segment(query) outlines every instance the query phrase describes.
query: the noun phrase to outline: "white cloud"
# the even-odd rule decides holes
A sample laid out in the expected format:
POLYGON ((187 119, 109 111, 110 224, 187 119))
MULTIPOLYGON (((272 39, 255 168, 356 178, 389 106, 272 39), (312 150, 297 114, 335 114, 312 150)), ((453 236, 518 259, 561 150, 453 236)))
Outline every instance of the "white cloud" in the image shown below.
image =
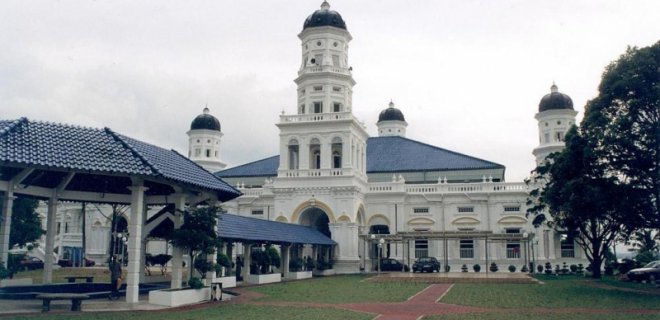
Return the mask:
MULTIPOLYGON (((78 1, 58 2, 3 1, 0 5, 0 54, 0 119, 21 117, 99 127, 108 126, 121 133, 186 153, 188 125, 206 104, 223 124, 223 158, 233 166, 277 154, 278 132, 275 126, 282 108, 295 113, 295 75, 300 62, 300 44, 296 36, 304 20, 320 3, 298 0, 272 1, 78 1)), ((534 166, 531 151, 538 141, 534 117, 539 99, 548 92, 552 81, 573 98, 576 109, 582 113, 585 102, 594 96, 604 67, 623 53, 627 45, 646 46, 658 41, 660 3, 656 1, 481 1, 332 1, 331 6, 342 14, 354 38, 349 53, 358 85, 354 88, 354 113, 367 124, 373 135, 378 114, 392 98, 403 111, 409 123, 408 137, 507 165, 507 181, 520 181, 534 166)))

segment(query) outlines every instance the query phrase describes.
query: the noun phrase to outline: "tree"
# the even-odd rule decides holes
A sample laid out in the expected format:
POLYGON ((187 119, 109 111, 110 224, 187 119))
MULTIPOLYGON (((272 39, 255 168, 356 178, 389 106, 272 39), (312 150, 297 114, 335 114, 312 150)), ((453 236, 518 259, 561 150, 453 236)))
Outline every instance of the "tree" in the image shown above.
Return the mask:
POLYGON ((616 183, 617 177, 607 177, 603 171, 603 167, 598 160, 591 145, 575 126, 566 133, 566 147, 560 152, 549 155, 546 162, 534 169, 532 181, 537 188, 530 192, 528 215, 535 215, 533 222, 536 226, 545 223, 557 231, 566 232, 584 250, 592 266, 594 278, 601 278, 601 267, 609 247, 621 229, 621 225, 626 223, 628 217, 621 213, 622 203, 626 203, 625 193, 620 193, 616 183))
POLYGON ((631 197, 635 198, 634 206, 628 207, 628 214, 638 216, 637 223, 629 228, 644 227, 658 229, 660 225, 660 216, 658 208, 660 200, 660 48, 660 41, 649 47, 641 48, 630 48, 614 62, 607 66, 599 86, 599 93, 596 98, 588 102, 582 127, 586 136, 594 142, 594 152, 599 154, 598 158, 606 167, 606 174, 618 177, 621 184, 626 185, 631 197))
POLYGON ((24 246, 39 239, 45 232, 41 227, 41 223, 38 215, 35 210, 39 205, 38 200, 31 198, 22 196, 18 196, 13 202, 11 223, 10 238, 9 240, 10 248, 17 245, 20 246, 24 246))
MULTIPOLYGON (((206 255, 214 252, 215 248, 219 246, 221 242, 216 231, 217 220, 219 216, 218 211, 216 207, 201 207, 191 211, 187 210, 183 212, 184 221, 181 227, 173 231, 170 242, 176 247, 187 249, 191 258, 190 269, 190 279, 193 279, 193 268, 195 265, 195 259, 204 258, 206 255)), ((198 267, 206 264, 204 263, 197 263, 198 267)))

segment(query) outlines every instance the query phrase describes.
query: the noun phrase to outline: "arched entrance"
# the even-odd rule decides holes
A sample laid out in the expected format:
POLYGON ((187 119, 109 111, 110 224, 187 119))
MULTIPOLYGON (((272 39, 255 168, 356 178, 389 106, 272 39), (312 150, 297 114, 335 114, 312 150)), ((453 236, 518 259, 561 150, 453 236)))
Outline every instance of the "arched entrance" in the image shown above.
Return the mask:
POLYGON ((298 223, 302 225, 310 226, 330 238, 331 238, 331 233, 329 227, 330 220, 327 214, 321 209, 317 207, 312 207, 303 211, 299 219, 298 223))

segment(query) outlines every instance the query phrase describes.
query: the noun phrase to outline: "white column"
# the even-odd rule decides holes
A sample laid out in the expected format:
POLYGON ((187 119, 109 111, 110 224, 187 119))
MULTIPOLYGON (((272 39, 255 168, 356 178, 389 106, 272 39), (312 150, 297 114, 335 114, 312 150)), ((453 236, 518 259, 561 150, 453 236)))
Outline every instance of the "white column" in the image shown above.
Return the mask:
POLYGON ((10 182, 8 185, 8 189, 5 193, 3 198, 0 201, 2 201, 2 205, 0 208, 2 211, 2 219, 0 219, 2 226, 0 230, 0 263, 4 263, 7 268, 9 245, 9 239, 11 227, 12 211, 14 197, 13 194, 13 183, 10 182))
POLYGON ((242 271, 243 282, 247 282, 248 280, 248 276, 250 275, 251 255, 251 249, 252 245, 251 244, 243 243, 243 259, 244 265, 242 271))
POLYGON ((281 256, 282 256, 280 269, 282 270, 284 278, 288 278, 289 274, 289 270, 290 252, 290 245, 281 245, 281 256))
MULTIPOLYGON (((172 252, 172 262, 171 285, 170 283, 171 288, 181 288, 182 283, 183 281, 182 276, 183 266, 182 268, 183 258, 183 250, 177 247, 173 247, 172 252)), ((183 223, 182 218, 182 213, 185 207, 186 198, 184 194, 174 194, 174 202, 175 206, 174 215, 174 229, 179 229, 183 223)))
POLYGON ((55 194, 53 194, 48 203, 47 219, 46 240, 44 263, 43 283, 47 284, 52 283, 53 257, 54 245, 55 239, 55 235, 57 231, 57 223, 56 219, 57 205, 58 200, 55 194))
POLYGON ((131 191, 131 214, 128 229, 129 234, 128 243, 128 252, 129 258, 128 265, 128 269, 126 277, 126 302, 131 303, 137 303, 139 300, 139 284, 141 269, 142 233, 142 228, 144 201, 144 193, 148 188, 144 187, 142 181, 134 181, 133 186, 129 188, 131 191))

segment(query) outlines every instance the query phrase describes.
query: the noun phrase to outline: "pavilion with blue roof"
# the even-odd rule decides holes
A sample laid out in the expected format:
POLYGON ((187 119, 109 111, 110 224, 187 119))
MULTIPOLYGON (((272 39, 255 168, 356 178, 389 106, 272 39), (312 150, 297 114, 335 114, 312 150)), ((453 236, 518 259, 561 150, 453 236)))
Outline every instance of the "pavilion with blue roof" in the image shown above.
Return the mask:
MULTIPOLYGON (((143 257, 143 237, 142 230, 146 206, 173 204, 179 213, 186 205, 211 204, 230 200, 242 195, 239 191, 175 151, 165 149, 119 134, 108 128, 100 129, 31 120, 22 118, 15 120, 0 120, 0 191, 2 195, 2 226, 0 230, 0 261, 6 263, 8 256, 13 199, 18 195, 28 195, 48 202, 46 241, 43 282, 52 283, 53 253, 57 223, 55 217, 58 201, 67 201, 118 204, 129 204, 131 208, 129 225, 128 252, 130 257, 143 257)), ((129 259, 126 281, 126 301, 134 303, 138 301, 138 288, 143 259, 129 259)), ((181 287, 181 264, 182 254, 180 250, 173 255, 172 287, 181 287)), ((175 217, 175 226, 181 226, 180 217, 175 217)))

